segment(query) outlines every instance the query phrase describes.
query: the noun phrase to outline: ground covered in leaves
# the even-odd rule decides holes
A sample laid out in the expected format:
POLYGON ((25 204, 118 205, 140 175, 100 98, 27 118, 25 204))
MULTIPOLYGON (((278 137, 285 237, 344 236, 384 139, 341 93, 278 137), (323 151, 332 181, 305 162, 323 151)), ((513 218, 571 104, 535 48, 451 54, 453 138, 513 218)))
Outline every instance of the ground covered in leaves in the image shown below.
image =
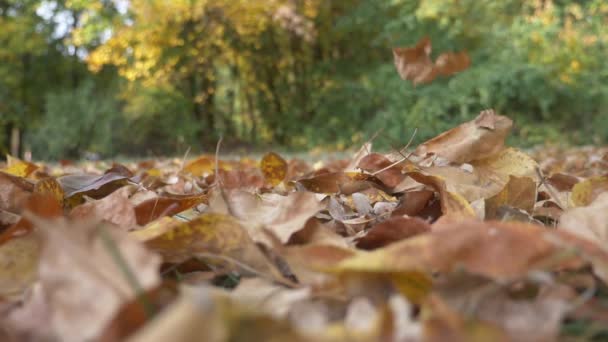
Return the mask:
POLYGON ((474 119, 417 146, 386 154, 373 153, 369 142, 348 160, 314 163, 285 159, 271 152, 259 160, 224 160, 221 152, 188 160, 154 160, 125 164, 89 163, 50 165, 30 163, 9 157, 0 174, 0 340, 7 341, 405 341, 533 341, 607 339, 608 318, 608 149, 584 148, 569 150, 540 149, 527 153, 503 145, 513 121, 487 110, 474 119))

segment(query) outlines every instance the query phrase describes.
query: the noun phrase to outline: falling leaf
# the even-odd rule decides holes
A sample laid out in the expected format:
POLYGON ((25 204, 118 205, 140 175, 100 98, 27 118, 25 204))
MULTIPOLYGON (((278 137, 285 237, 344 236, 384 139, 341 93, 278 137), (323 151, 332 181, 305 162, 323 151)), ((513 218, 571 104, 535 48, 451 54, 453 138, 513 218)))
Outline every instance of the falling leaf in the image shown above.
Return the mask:
POLYGON ((513 122, 507 117, 495 114, 494 110, 483 110, 474 120, 464 123, 429 140, 418 146, 415 152, 419 155, 433 153, 450 161, 456 163, 465 163, 489 157, 503 149, 504 145, 504 141, 511 129, 513 122))
POLYGON ((412 81, 413 85, 428 83, 432 81, 439 76, 449 76, 453 74, 464 70, 468 68, 470 64, 470 58, 466 52, 452 53, 442 53, 433 64, 430 57, 431 51, 431 42, 428 37, 424 37, 414 47, 398 48, 393 49, 394 62, 398 72, 402 79, 412 81))
POLYGON ((267 182, 274 186, 280 184, 285 178, 287 174, 287 163, 284 159, 274 152, 271 152, 264 155, 261 161, 261 165, 260 166, 267 182))

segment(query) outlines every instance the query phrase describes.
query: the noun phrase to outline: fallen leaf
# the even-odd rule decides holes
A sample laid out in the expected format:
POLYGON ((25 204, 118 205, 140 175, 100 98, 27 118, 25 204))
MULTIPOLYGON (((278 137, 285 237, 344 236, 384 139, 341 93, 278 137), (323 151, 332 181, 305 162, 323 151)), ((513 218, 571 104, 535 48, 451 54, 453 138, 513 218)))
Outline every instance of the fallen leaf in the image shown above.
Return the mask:
POLYGON ((35 171, 40 168, 38 166, 32 163, 25 161, 19 159, 10 155, 7 155, 7 167, 0 171, 19 177, 27 178, 35 171))
POLYGON ((27 199, 33 190, 34 185, 15 176, 0 172, 0 209, 15 213, 20 213, 27 199))
POLYGON ((490 198, 485 201, 485 218, 490 220, 497 218, 497 211, 500 206, 508 206, 524 210, 529 213, 532 213, 537 196, 536 183, 533 179, 526 177, 519 177, 509 176, 509 181, 499 193, 490 198))
POLYGON ((588 206, 573 208, 565 211, 561 216, 559 224, 559 228, 570 232, 576 235, 587 239, 605 248, 608 243, 608 192, 603 192, 592 202, 588 206))
POLYGON ((59 339, 63 341, 80 341, 96 339, 122 305, 136 297, 139 293, 158 285, 160 281, 158 271, 160 264, 160 258, 147 250, 139 243, 118 232, 103 226, 73 226, 61 220, 50 221, 36 220, 35 224, 40 229, 43 239, 43 245, 39 268, 39 278, 44 290, 44 294, 48 301, 51 314, 49 321, 59 339), (69 272, 61 272, 57 270, 69 270, 69 272), (93 298, 95 305, 90 305, 93 298))
POLYGON ((602 176, 600 177, 593 177, 580 182, 573 186, 571 195, 570 200, 573 206, 586 206, 592 203, 593 201, 600 193, 608 191, 608 177, 602 176))
POLYGON ((450 161, 456 163, 465 163, 489 157, 499 152, 504 146, 504 141, 511 129, 513 122, 507 117, 495 114, 494 110, 484 110, 474 120, 464 123, 429 140, 419 145, 415 152, 419 155, 424 155, 429 153, 433 153, 450 161))
POLYGON ((56 179, 51 177, 47 177, 40 180, 35 183, 33 192, 37 194, 45 195, 49 195, 56 199, 59 204, 63 207, 64 203, 65 194, 63 189, 60 183, 56 179))
POLYGON ((23 236, 11 238, 0 244, 0 297, 7 298, 13 297, 13 298, 21 296, 26 288, 32 285, 37 278, 38 263, 40 252, 40 243, 38 237, 32 234, 28 234, 23 236))
POLYGON ((113 224, 126 230, 136 227, 137 224, 135 208, 129 200, 130 195, 137 190, 134 187, 126 186, 115 191, 109 195, 99 200, 94 200, 78 206, 70 212, 70 218, 75 219, 92 221, 103 220, 113 224))
POLYGON ((276 194, 269 194, 257 195, 242 191, 234 191, 226 194, 231 213, 233 215, 247 225, 247 230, 253 239, 257 241, 266 241, 265 234, 262 229, 269 229, 282 243, 286 243, 293 234, 303 228, 307 221, 324 207, 313 193, 307 192, 294 192, 284 196, 276 194))
POLYGON ((418 218, 395 216, 375 225, 370 228, 364 236, 356 240, 356 247, 367 250, 383 247, 391 243, 430 231, 430 225, 425 221, 418 218))
POLYGON ((185 222, 168 217, 164 217, 149 224, 141 230, 134 231, 128 234, 137 240, 145 243, 147 247, 161 254, 166 262, 180 263, 194 257, 200 257, 211 262, 229 269, 243 269, 246 273, 252 270, 264 274, 268 274, 274 271, 265 256, 253 242, 246 231, 236 219, 227 215, 210 213, 202 215, 190 221, 185 222))
POLYGON ((174 215, 191 208, 201 203, 207 203, 207 197, 203 194, 198 195, 165 195, 161 197, 151 198, 139 203, 135 208, 136 222, 140 225, 145 225, 161 217, 174 215))
POLYGON ((276 153, 271 152, 264 155, 261 161, 260 169, 261 168, 265 178, 265 180, 273 186, 276 186, 282 182, 285 178, 287 174, 287 162, 276 153))

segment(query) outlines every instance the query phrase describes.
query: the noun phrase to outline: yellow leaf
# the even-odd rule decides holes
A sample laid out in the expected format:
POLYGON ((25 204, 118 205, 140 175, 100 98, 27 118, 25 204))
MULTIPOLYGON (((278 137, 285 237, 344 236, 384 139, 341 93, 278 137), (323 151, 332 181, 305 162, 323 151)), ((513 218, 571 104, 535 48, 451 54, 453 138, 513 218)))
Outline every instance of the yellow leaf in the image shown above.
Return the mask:
POLYGON ((603 192, 608 191, 608 177, 604 176, 599 177, 593 177, 585 180, 576 184, 572 189, 572 194, 570 198, 571 204, 576 207, 586 206, 590 204, 599 194, 603 192))
POLYGON ((268 152, 270 153, 265 154, 261 162, 261 169, 267 182, 269 182, 273 187, 279 184, 285 179, 287 172, 287 162, 281 157, 277 154, 273 152, 268 152))
POLYGON ((32 174, 32 173, 39 168, 35 164, 21 160, 17 158, 7 155, 7 167, 3 171, 9 174, 16 176, 25 178, 32 174))
POLYGON ((131 232, 130 235, 138 240, 143 242, 150 248, 160 253, 166 261, 179 263, 193 257, 202 256, 206 258, 215 256, 224 262, 236 260, 262 272, 270 271, 265 257, 257 247, 243 228, 235 218, 221 214, 210 213, 202 215, 190 221, 186 222, 168 217, 157 220, 149 224, 141 230, 131 232))

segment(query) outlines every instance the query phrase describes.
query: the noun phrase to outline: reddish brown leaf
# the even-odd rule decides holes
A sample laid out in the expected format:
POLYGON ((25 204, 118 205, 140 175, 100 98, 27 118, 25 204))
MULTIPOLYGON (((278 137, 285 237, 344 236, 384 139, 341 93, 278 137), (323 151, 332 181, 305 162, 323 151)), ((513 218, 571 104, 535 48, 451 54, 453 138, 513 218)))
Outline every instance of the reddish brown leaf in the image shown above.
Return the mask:
POLYGON ((361 238, 356 241, 356 244, 358 248, 369 250, 379 248, 387 245, 391 243, 430 231, 430 224, 425 221, 418 218, 404 217, 400 217, 396 216, 375 225, 361 238))
POLYGON ((414 85, 432 82, 437 76, 448 76, 464 70, 468 68, 470 64, 470 58, 466 52, 452 53, 450 52, 441 54, 433 64, 430 57, 431 51, 431 42, 428 37, 424 37, 414 47, 398 48, 393 49, 394 62, 398 72, 402 79, 411 81, 414 85))
POLYGON ((167 195, 160 197, 147 200, 141 203, 135 207, 136 220, 138 225, 145 225, 158 218, 164 216, 171 216, 200 204, 207 202, 207 197, 202 194, 200 195, 167 195))

